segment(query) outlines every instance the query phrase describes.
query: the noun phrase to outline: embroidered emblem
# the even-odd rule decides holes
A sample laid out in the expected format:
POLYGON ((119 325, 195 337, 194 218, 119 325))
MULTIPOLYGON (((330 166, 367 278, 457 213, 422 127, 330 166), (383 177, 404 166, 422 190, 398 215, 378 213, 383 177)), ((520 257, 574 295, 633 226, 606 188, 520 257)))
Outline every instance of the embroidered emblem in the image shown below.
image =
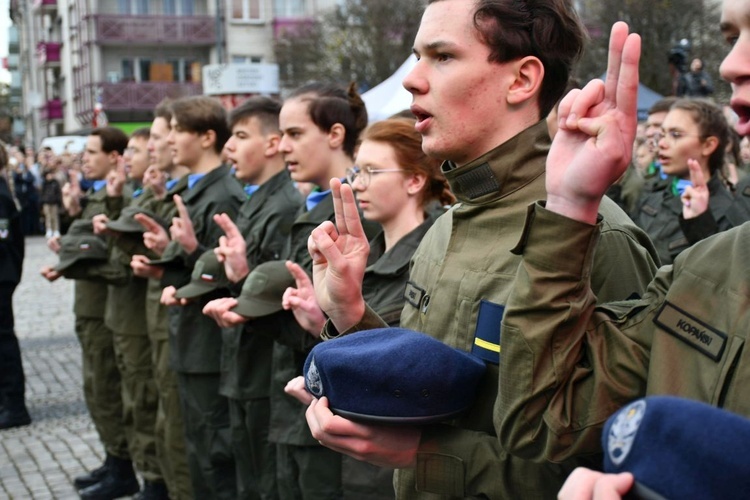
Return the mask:
POLYGON ((314 357, 311 361, 309 368, 306 375, 306 384, 311 393, 317 397, 321 397, 323 393, 322 381, 319 372, 315 363, 314 357))
POLYGON ((626 407, 617 414, 609 430, 607 438, 607 452, 613 464, 617 466, 621 465, 627 457, 631 449, 639 427, 644 417, 647 403, 643 400, 639 400, 626 407))

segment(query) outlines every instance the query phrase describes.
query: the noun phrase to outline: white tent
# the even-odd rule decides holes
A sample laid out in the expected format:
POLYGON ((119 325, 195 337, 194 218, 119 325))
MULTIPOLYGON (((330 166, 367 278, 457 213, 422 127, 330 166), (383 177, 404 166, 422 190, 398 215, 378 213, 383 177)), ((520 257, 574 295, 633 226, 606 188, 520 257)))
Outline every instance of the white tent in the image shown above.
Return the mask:
POLYGON ((409 108, 412 102, 412 95, 403 87, 402 82, 405 77, 417 62, 416 57, 412 54, 398 69, 395 73, 385 80, 368 91, 362 94, 367 110, 370 123, 387 118, 392 115, 409 108))

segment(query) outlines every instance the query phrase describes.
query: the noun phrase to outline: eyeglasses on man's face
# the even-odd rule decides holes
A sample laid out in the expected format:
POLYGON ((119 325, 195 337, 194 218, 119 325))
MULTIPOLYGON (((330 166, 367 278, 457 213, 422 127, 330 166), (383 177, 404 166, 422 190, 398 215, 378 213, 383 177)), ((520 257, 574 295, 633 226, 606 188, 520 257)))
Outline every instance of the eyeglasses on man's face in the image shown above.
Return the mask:
POLYGON ((360 184, 366 189, 369 185, 373 174, 392 172, 402 172, 402 169, 374 169, 370 167, 363 167, 355 166, 346 170, 346 178, 348 183, 353 185, 356 180, 359 180, 360 184))

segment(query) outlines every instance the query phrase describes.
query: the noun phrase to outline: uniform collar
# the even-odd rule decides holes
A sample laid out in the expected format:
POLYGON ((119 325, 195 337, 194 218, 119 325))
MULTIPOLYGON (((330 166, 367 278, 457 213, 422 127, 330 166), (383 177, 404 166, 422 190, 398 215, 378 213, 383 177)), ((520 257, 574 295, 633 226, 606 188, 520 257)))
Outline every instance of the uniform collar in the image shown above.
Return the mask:
POLYGON ((545 120, 543 120, 528 128, 484 155, 464 166, 460 167, 449 161, 443 163, 441 168, 447 179, 456 198, 463 203, 479 205, 495 201, 506 196, 528 184, 544 173, 546 157, 549 151, 551 142, 545 120))

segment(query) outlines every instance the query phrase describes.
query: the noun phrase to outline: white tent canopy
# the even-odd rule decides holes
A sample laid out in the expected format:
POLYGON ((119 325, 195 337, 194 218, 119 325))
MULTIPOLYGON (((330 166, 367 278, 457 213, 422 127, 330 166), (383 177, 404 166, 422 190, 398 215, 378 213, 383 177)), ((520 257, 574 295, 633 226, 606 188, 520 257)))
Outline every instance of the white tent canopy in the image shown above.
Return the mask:
POLYGON ((402 85, 403 80, 417 62, 415 55, 411 55, 398 69, 394 74, 362 95, 368 114, 369 123, 387 118, 410 107, 412 102, 412 96, 402 85))

